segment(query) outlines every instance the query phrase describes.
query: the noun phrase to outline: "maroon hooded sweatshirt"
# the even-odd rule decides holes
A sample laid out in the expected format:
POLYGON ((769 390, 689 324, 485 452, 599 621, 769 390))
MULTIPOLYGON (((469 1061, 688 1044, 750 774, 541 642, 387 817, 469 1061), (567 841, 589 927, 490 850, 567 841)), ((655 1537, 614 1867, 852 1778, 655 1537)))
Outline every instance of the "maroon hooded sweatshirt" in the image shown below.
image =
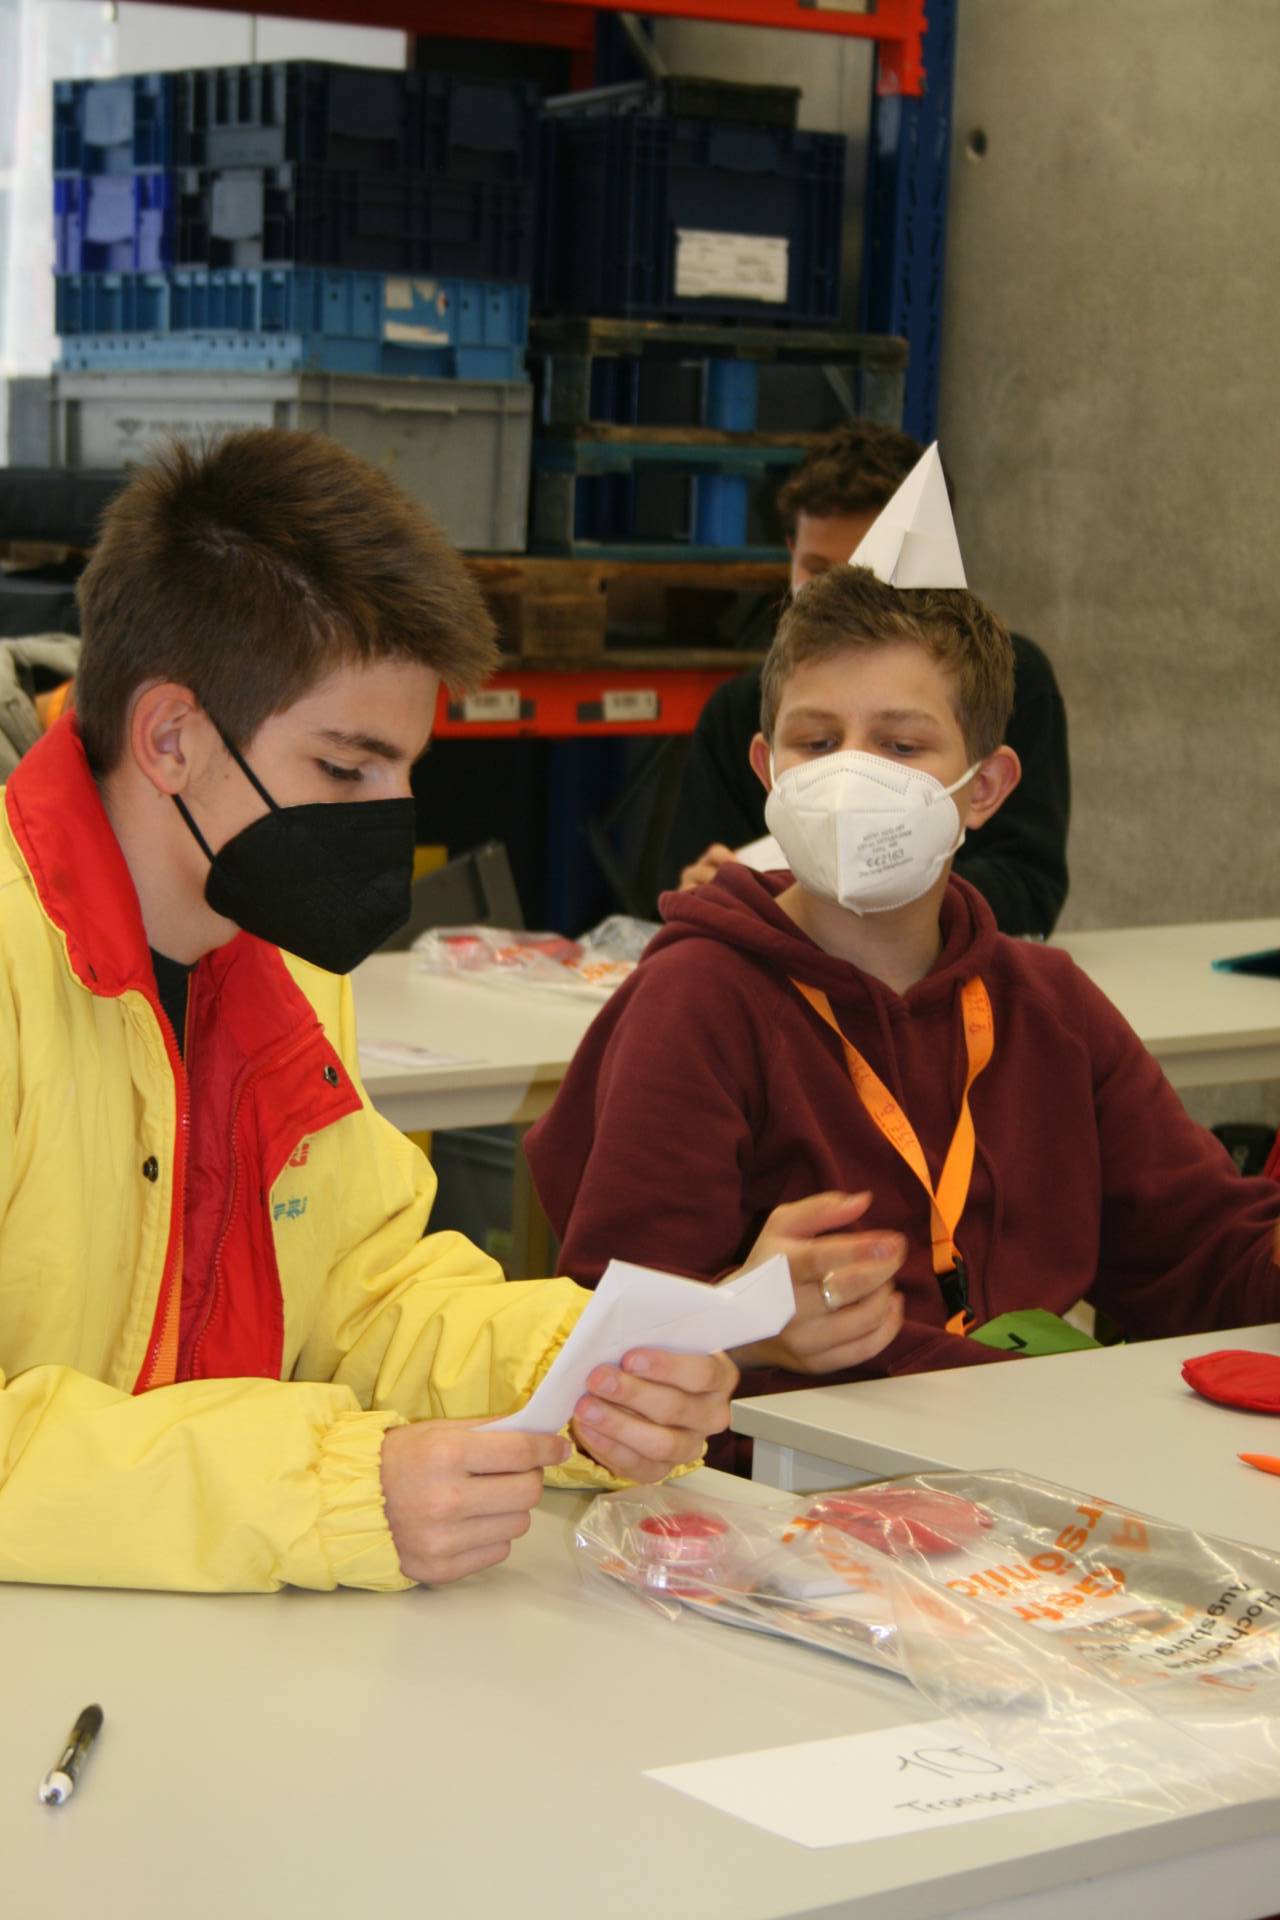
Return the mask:
MULTIPOLYGON (((663 896, 665 927, 586 1034, 553 1107, 526 1137, 529 1165, 570 1275, 593 1285, 612 1256, 709 1280, 740 1264, 774 1206, 826 1190, 873 1191, 865 1227, 900 1230, 910 1249, 897 1279, 907 1310, 900 1336, 870 1365, 830 1378, 851 1379, 1016 1358, 951 1334, 931 1259, 929 1199, 913 1173, 875 1126, 850 1081, 841 1044, 791 985, 790 975, 826 992, 841 1029, 893 1093, 915 1128, 935 1184, 956 1124, 967 1066, 958 995, 965 980, 981 975, 994 1008, 994 1056, 969 1096, 978 1143, 970 1191, 956 1234, 978 1323, 1030 1306, 1064 1313, 1086 1295, 1133 1337, 1159 1337, 1280 1319, 1280 1273, 1271 1260, 1280 1193, 1269 1181, 1241 1178, 1218 1141, 1194 1122, 1128 1024, 1063 951, 1001 936, 981 895, 953 877, 941 902, 942 951, 927 976, 903 995, 817 947, 775 903, 791 876, 755 873, 733 862, 701 889, 663 896)), ((783 1372, 751 1377, 752 1391, 814 1385, 815 1377, 783 1372)))

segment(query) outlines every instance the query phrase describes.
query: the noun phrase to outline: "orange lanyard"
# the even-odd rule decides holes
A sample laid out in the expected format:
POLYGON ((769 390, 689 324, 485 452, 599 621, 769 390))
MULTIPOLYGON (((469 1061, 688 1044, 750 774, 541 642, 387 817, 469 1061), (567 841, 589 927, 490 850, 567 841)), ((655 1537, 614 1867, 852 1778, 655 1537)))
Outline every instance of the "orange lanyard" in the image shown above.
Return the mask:
POLYGON ((991 1004, 983 982, 976 976, 963 984, 961 999, 968 1067, 959 1115, 936 1192, 917 1135, 896 1099, 838 1026, 827 995, 793 978, 792 984, 842 1042, 850 1078, 872 1120, 918 1178, 930 1198, 933 1265, 948 1313, 947 1331, 963 1335, 975 1324, 969 1307, 967 1270, 954 1238, 968 1196, 976 1148, 976 1136, 969 1104, 970 1089, 993 1056, 994 1026, 991 1004))

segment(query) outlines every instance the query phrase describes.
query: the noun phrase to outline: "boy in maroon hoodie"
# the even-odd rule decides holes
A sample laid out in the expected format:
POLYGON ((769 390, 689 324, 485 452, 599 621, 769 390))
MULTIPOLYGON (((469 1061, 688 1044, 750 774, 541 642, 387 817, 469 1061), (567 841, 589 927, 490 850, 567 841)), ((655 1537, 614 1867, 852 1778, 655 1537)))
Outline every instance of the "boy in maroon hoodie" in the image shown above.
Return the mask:
MULTIPOLYGON (((982 828, 1018 780, 1017 758, 1002 742, 1012 694, 1012 653, 1006 629, 966 590, 899 589, 854 564, 816 579, 786 611, 764 670, 761 726, 750 761, 769 794, 765 817, 792 869, 762 874, 731 862, 705 887, 663 896, 666 926, 586 1035, 553 1108, 528 1137, 529 1162, 569 1272, 590 1284, 611 1255, 711 1279, 796 1234, 821 1251, 824 1208, 849 1195, 841 1226, 865 1209, 859 1251, 895 1273, 902 1314, 884 1348, 852 1365, 847 1344, 808 1325, 803 1353, 789 1331, 738 1362, 787 1370, 748 1382, 749 1390, 980 1363, 1073 1341, 1054 1320, 1086 1297, 1135 1338, 1247 1325, 1280 1318, 1280 1271, 1273 1262, 1280 1195, 1271 1183, 1239 1177, 1219 1143, 1195 1124, 1127 1023, 1064 952, 1000 935, 985 900, 949 870, 963 831, 982 828), (812 1195, 808 1210, 772 1211, 812 1195)), ((838 1310, 850 1291, 838 1272, 826 1292, 838 1310)))

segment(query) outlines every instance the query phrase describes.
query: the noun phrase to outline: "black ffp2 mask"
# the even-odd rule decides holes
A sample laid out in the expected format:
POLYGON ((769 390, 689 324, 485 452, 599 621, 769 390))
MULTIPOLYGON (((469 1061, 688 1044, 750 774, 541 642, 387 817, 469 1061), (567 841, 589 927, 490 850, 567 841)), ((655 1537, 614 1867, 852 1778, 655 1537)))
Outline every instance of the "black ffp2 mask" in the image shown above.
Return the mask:
POLYGON ((174 803, 211 864, 204 895, 212 909, 245 930, 327 971, 345 974, 384 943, 410 916, 416 811, 412 798, 279 806, 229 740, 226 747, 269 808, 267 813, 233 836, 215 855, 179 795, 174 803))

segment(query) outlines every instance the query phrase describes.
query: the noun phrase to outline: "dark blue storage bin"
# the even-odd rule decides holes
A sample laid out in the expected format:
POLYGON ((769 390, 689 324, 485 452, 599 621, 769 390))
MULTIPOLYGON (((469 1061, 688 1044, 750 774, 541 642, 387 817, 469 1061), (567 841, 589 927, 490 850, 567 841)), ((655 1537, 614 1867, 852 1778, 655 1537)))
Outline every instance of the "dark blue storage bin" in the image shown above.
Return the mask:
POLYGON ((539 94, 533 83, 444 73, 358 68, 310 60, 224 67, 175 75, 176 101, 174 164, 215 168, 275 167, 287 163, 374 170, 405 170, 464 180, 532 181, 536 174, 539 94))
POLYGON ((55 81, 53 91, 54 172, 64 174, 124 174, 136 168, 167 167, 173 160, 174 75, 146 74, 110 80, 55 81))
POLYGON ((152 170, 127 173, 55 177, 54 186, 55 269, 57 275, 102 272, 152 272, 172 265, 174 254, 174 179, 170 171, 152 170))
POLYGON ((392 168, 413 166, 417 121, 406 72, 306 61, 230 65, 176 75, 177 101, 174 164, 217 168, 275 166, 290 160, 345 167, 392 168))
POLYGON ((416 163, 428 172, 466 180, 534 181, 537 173, 540 102, 539 88, 532 82, 435 72, 409 75, 411 88, 417 83, 423 139, 416 163))
POLYGON ((216 268, 285 265, 436 274, 462 278, 531 280, 534 248, 534 202, 531 184, 456 180, 402 172, 376 172, 287 164, 275 168, 186 171, 180 174, 174 264, 216 268))
POLYGON ((618 118, 547 118, 543 120, 537 303, 545 311, 658 318, 693 316, 743 319, 762 324, 827 324, 838 318, 846 145, 844 136, 688 119, 630 116, 618 118), (709 254, 713 260, 710 289, 701 290, 697 272, 709 254), (745 242, 740 263, 732 260, 734 237, 745 242), (731 259, 728 273, 713 261, 717 252, 731 259), (750 286, 785 297, 751 297, 750 286))
POLYGON ((529 309, 529 288, 512 283, 285 269, 69 276, 57 282, 56 323, 63 344, 61 370, 298 370, 490 380, 523 380, 529 309))

